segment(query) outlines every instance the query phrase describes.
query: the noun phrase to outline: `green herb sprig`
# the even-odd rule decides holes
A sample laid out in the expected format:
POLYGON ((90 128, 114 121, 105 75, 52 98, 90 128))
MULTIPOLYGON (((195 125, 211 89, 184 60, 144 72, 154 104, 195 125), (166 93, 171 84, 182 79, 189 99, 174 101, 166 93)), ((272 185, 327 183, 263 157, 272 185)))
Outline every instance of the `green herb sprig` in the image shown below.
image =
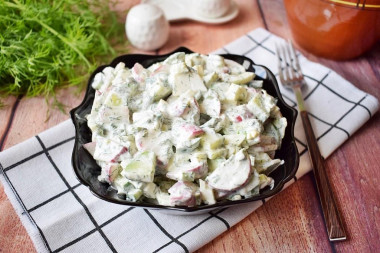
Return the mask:
POLYGON ((10 0, 6 1, 0 0, 0 95, 25 95, 29 97, 44 95, 48 102, 51 97, 55 98, 53 104, 58 104, 56 98, 56 88, 78 85, 80 88, 88 78, 89 74, 98 65, 107 61, 116 54, 110 42, 118 43, 125 38, 123 28, 123 24, 118 22, 116 13, 110 10, 110 0, 10 0))

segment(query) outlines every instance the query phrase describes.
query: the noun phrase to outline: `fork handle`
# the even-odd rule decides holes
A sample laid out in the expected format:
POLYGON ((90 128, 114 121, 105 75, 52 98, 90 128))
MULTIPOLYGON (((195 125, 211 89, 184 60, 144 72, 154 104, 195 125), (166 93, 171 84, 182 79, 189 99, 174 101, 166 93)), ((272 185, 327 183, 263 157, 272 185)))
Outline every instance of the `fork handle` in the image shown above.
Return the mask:
POLYGON ((324 167, 324 159, 321 155, 318 146, 308 115, 307 111, 301 109, 300 113, 302 120, 303 126, 306 134, 307 144, 314 174, 316 183, 325 220, 327 228, 328 235, 330 241, 337 241, 346 239, 346 234, 343 225, 342 220, 332 193, 331 187, 324 167))

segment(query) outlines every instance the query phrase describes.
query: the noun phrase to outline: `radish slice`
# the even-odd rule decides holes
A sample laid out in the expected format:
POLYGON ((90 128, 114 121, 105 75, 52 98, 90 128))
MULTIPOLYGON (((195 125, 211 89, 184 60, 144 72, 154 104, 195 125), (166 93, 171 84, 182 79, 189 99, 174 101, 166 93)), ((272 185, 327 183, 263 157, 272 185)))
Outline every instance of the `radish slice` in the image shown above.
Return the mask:
POLYGON ((223 191, 232 191, 244 185, 248 180, 251 173, 251 165, 249 157, 242 149, 239 152, 232 156, 225 162, 216 168, 206 179, 208 183, 212 188, 223 191))
POLYGON ((179 181, 173 185, 168 191, 170 194, 170 202, 175 205, 182 206, 190 206, 188 207, 195 206, 197 203, 197 199, 200 195, 199 189, 198 186, 193 183, 189 182, 185 182, 179 181))
POLYGON ((94 155, 96 146, 96 142, 88 142, 90 143, 83 144, 83 148, 87 150, 93 157, 94 155))

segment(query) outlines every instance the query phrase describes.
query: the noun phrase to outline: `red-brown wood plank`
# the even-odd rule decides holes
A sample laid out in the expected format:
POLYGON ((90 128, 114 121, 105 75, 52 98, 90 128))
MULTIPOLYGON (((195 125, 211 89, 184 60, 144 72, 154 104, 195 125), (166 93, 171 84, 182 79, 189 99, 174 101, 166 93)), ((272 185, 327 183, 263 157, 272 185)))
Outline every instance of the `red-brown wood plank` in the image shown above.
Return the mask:
POLYGON ((14 116, 12 126, 8 134, 4 147, 4 149, 8 148, 36 135, 41 132, 69 118, 68 111, 72 108, 78 105, 83 98, 83 94, 75 94, 76 88, 69 88, 67 89, 58 91, 57 99, 66 105, 66 113, 63 113, 56 108, 49 106, 46 102, 44 97, 27 98, 23 97, 19 103, 14 116))
POLYGON ((4 143, 6 142, 7 136, 8 131, 11 126, 11 122, 12 112, 17 105, 16 101, 18 101, 16 97, 11 96, 6 98, 1 98, 1 101, 3 106, 0 110, 0 150, 4 149, 3 148, 4 143))
POLYGON ((170 29, 169 41, 159 51, 160 54, 167 53, 181 46, 184 46, 194 51, 201 53, 209 53, 224 46, 228 43, 238 38, 248 32, 258 27, 263 27, 263 23, 261 17, 256 1, 250 1, 238 0, 239 12, 238 16, 233 20, 227 23, 216 25, 200 23, 192 21, 187 21, 175 23, 172 23, 170 29))
POLYGON ((346 229, 349 235, 349 240, 335 244, 336 250, 340 252, 377 252, 380 248, 380 189, 379 185, 380 181, 379 173, 380 163, 379 151, 380 143, 380 114, 376 114, 373 119, 369 122, 337 151, 328 159, 327 164, 328 173, 333 182, 334 192, 339 200, 341 209, 346 223, 346 229))

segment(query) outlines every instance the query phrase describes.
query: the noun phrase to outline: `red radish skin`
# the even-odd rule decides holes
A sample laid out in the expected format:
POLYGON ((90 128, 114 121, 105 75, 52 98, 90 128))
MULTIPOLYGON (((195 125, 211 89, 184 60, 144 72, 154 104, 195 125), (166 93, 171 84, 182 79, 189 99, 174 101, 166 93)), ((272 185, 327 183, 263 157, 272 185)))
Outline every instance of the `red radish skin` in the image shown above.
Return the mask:
POLYGON ((187 170, 185 171, 192 172, 195 174, 195 178, 201 178, 207 175, 208 170, 207 163, 203 163, 197 166, 194 166, 194 167, 187 170))
POLYGON ((198 166, 197 166, 193 168, 187 170, 187 171, 192 172, 198 172, 202 169, 204 165, 203 164, 198 166))
POLYGON ((127 152, 128 150, 128 148, 127 147, 123 147, 119 153, 110 161, 113 162, 117 162, 121 155, 127 152))
POLYGON ((195 107, 199 110, 200 108, 198 103, 196 99, 194 97, 193 102, 192 104, 196 106, 195 107))
POLYGON ((88 142, 90 143, 83 144, 83 148, 85 148, 93 157, 95 150, 96 146, 96 142, 88 142))
POLYGON ((119 173, 114 173, 119 171, 115 171, 119 168, 117 164, 109 164, 105 167, 105 171, 107 175, 107 181, 108 179, 109 183, 112 183, 115 179, 118 174, 119 173))
POLYGON ((252 94, 255 94, 259 92, 255 89, 250 87, 247 87, 247 91, 252 94))
POLYGON ((193 188, 192 190, 191 185, 192 183, 188 182, 179 181, 176 183, 168 190, 170 194, 170 199, 171 203, 176 205, 179 206, 195 206, 196 204, 196 199, 194 195, 193 188))
POLYGON ((145 81, 144 77, 142 75, 142 73, 144 69, 144 68, 141 64, 137 63, 135 63, 135 64, 132 68, 132 76, 136 81, 140 83, 145 81))
POLYGON ((164 168, 168 165, 166 164, 159 159, 157 157, 156 162, 158 167, 164 168))
POLYGON ((230 69, 227 67, 223 67, 222 72, 223 70, 223 73, 229 74, 230 73, 230 69))
POLYGON ((183 115, 187 113, 189 109, 188 107, 188 103, 182 100, 176 100, 169 108, 169 114, 171 114, 173 116, 178 117, 183 115))
POLYGON ((189 109, 186 104, 178 105, 179 104, 175 105, 174 110, 174 115, 177 116, 181 116, 185 114, 189 111, 189 109))
POLYGON ((201 135, 204 134, 204 131, 199 127, 195 125, 188 124, 184 124, 181 128, 184 130, 189 137, 189 138, 193 138, 201 135))
POLYGON ((154 76, 161 73, 168 73, 170 69, 170 66, 166 65, 162 65, 160 66, 156 69, 155 69, 151 75, 152 76, 154 76))

